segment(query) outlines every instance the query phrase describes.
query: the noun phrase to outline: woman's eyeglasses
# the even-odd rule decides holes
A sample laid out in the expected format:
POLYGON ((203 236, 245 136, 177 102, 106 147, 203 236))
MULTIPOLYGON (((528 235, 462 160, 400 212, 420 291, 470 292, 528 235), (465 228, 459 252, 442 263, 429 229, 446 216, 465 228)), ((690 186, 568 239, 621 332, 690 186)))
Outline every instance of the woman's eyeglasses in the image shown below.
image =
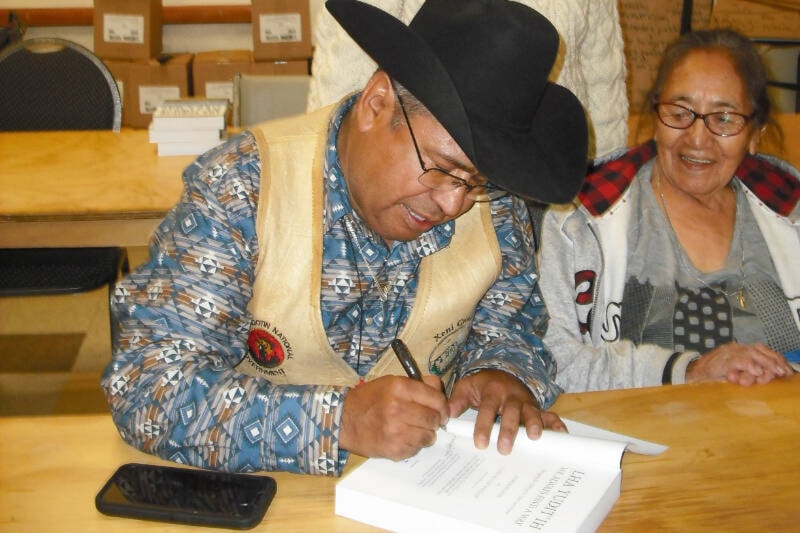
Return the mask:
POLYGON ((690 109, 680 105, 671 103, 655 103, 654 108, 659 119, 666 126, 676 129, 689 129, 698 118, 702 119, 707 129, 715 135, 723 137, 734 136, 742 132, 746 126, 753 118, 754 114, 746 115, 739 113, 727 111, 722 111, 703 114, 697 113, 690 109))

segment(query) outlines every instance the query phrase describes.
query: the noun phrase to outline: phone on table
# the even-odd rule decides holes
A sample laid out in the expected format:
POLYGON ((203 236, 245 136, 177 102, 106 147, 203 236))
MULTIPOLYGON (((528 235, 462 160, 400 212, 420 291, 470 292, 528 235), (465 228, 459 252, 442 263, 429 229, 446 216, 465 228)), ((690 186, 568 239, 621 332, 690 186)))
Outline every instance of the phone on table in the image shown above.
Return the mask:
POLYGON ((95 497, 96 509, 107 515, 186 524, 245 529, 252 528, 261 521, 276 492, 275 478, 259 475, 226 473, 186 468, 130 463, 121 466, 112 476, 95 497))

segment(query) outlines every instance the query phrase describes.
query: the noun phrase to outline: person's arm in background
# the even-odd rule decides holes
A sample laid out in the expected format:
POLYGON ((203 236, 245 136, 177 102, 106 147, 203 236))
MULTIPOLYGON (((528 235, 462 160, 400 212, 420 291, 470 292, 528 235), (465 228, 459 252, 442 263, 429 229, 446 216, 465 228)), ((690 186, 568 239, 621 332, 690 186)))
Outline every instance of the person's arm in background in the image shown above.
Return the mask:
POLYGON ((627 145, 628 100, 626 90, 626 68, 622 33, 616 0, 519 0, 524 4, 536 9, 550 20, 561 36, 561 45, 555 68, 556 82, 570 89, 579 99, 586 109, 590 125, 590 158, 600 157, 627 145))
POLYGON ((587 26, 580 42, 578 63, 587 89, 587 98, 586 105, 592 126, 593 142, 594 150, 590 154, 590 158, 601 158, 614 151, 627 146, 629 105, 626 89, 626 70, 623 39, 618 10, 618 2, 614 0, 587 0, 587 26))
POLYGON ((500 275, 481 300, 475 314, 472 331, 461 357, 451 398, 451 416, 456 416, 470 406, 479 410, 475 437, 476 446, 484 447, 488 444, 489 429, 497 414, 501 414, 501 427, 498 448, 504 453, 510 452, 519 424, 525 425, 529 438, 537 438, 544 427, 564 430, 564 426, 558 417, 544 410, 552 404, 561 390, 554 384, 555 368, 551 354, 543 345, 541 337, 547 327, 548 314, 538 292, 533 239, 527 208, 522 200, 511 196, 491 203, 493 220, 502 252, 502 265, 500 275))
POLYGON ((120 326, 115 338, 113 358, 102 379, 112 415, 123 439, 133 446, 166 459, 205 468, 228 471, 286 470, 291 472, 338 475, 347 456, 337 448, 342 396, 347 389, 318 386, 280 386, 237 372, 234 368, 244 356, 249 322, 247 307, 251 294, 258 244, 254 225, 260 167, 253 138, 247 134, 201 157, 184 172, 184 192, 180 201, 161 224, 150 242, 150 260, 117 285, 111 308, 113 320, 120 326))

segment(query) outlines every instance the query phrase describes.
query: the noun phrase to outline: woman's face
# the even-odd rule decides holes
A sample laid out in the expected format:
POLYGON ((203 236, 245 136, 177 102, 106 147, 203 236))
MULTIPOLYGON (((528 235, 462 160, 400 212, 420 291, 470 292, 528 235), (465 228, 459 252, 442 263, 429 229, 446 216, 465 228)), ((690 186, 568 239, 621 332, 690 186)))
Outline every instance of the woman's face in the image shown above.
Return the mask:
MULTIPOLYGON (((688 129, 674 129, 655 119, 655 138, 658 148, 657 173, 671 185, 690 195, 698 197, 709 196, 726 187, 748 151, 755 153, 761 133, 750 121, 738 135, 723 137, 713 134, 705 125, 702 119, 698 118, 688 129)), ((729 55, 721 50, 695 50, 678 63, 666 80, 659 99, 660 103, 678 104, 699 114, 727 111, 750 115, 752 110, 745 86, 736 71, 729 55)))

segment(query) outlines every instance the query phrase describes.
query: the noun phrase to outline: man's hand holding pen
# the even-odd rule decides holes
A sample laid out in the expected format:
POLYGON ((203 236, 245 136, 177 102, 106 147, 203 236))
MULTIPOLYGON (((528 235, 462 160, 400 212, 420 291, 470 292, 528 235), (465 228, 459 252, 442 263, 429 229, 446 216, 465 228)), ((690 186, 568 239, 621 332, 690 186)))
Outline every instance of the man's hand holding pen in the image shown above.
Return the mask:
POLYGON ((405 344, 398 338, 391 345, 408 377, 384 376, 350 390, 344 405, 340 438, 341 446, 351 452, 368 457, 383 457, 398 460, 415 455, 421 448, 429 446, 435 442, 437 429, 445 425, 450 416, 457 417, 469 407, 479 411, 475 425, 474 440, 476 447, 483 449, 488 446, 492 428, 496 419, 500 414, 500 432, 498 438, 498 452, 505 454, 510 453, 520 424, 525 427, 529 438, 537 439, 544 428, 566 431, 566 427, 555 413, 540 410, 532 394, 519 380, 507 373, 496 370, 484 370, 463 378, 456 383, 449 401, 444 394, 441 380, 436 376, 422 374, 405 344))
POLYGON ((419 381, 402 376, 384 376, 367 382, 349 391, 344 404, 340 434, 340 446, 355 454, 371 457, 383 457, 398 460, 413 456, 422 448, 432 445, 436 439, 436 430, 447 422, 449 415, 447 400, 441 390, 442 384, 438 376, 426 375, 419 381))
POLYGON ((438 428, 445 425, 449 417, 449 409, 440 378, 436 376, 422 374, 404 343, 398 339, 392 343, 392 347, 408 377, 394 376, 384 376, 361 385, 348 393, 343 412, 340 443, 343 448, 360 455, 398 460, 413 456, 422 448, 432 445, 435 441, 438 428))

